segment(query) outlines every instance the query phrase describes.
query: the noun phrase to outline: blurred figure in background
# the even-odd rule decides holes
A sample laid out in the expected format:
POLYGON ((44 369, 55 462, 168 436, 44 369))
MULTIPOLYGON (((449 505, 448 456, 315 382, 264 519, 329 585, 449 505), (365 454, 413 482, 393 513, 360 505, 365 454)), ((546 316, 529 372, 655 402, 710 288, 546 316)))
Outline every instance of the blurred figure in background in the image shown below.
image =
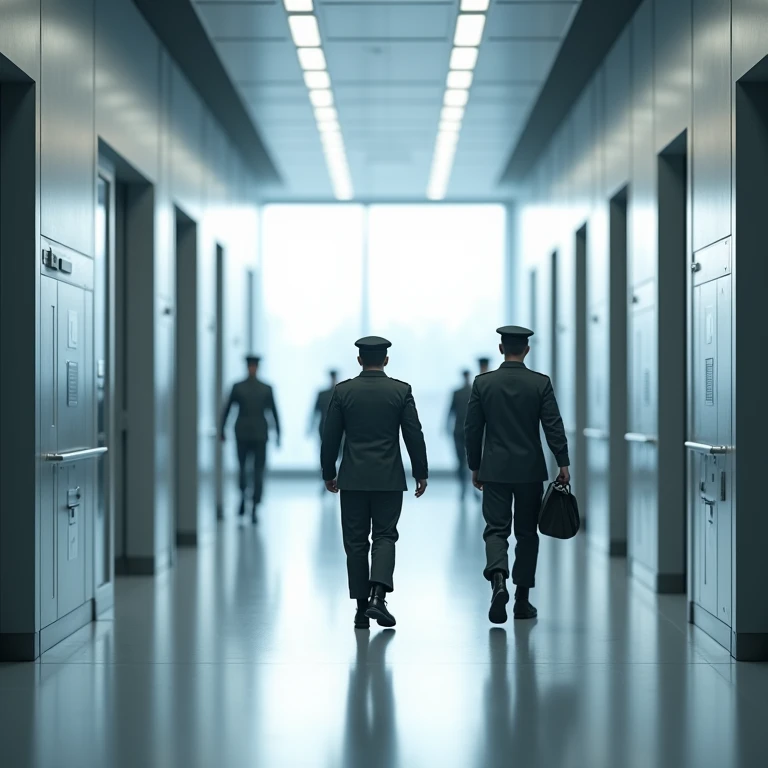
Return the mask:
POLYGON ((468 471, 466 463, 466 457, 464 433, 464 428, 468 404, 472 389, 471 380, 471 374, 469 370, 464 370, 462 374, 464 382, 462 386, 453 392, 449 409, 446 428, 448 433, 452 431, 457 461, 457 475, 460 491, 460 499, 465 499, 468 482, 468 471))
POLYGON ((490 362, 489 358, 485 357, 478 358, 479 374, 487 373, 490 369, 490 362))
POLYGON ((268 413, 276 436, 276 445, 280 447, 280 424, 272 387, 257 378, 260 360, 258 356, 249 355, 246 359, 248 374, 246 379, 234 385, 222 416, 220 433, 221 441, 225 440, 225 428, 231 408, 236 404, 238 411, 235 428, 239 466, 239 480, 241 495, 239 516, 245 515, 249 475, 253 478, 252 503, 252 522, 257 523, 257 508, 262 499, 264 473, 266 462, 266 447, 269 436, 268 413), (249 473, 249 462, 254 469, 249 473))
POLYGON ((323 432, 329 405, 335 388, 338 382, 338 372, 334 370, 329 371, 330 384, 329 388, 319 391, 316 400, 312 413, 308 433, 309 435, 314 429, 317 424, 319 431, 319 435, 322 440, 323 432))

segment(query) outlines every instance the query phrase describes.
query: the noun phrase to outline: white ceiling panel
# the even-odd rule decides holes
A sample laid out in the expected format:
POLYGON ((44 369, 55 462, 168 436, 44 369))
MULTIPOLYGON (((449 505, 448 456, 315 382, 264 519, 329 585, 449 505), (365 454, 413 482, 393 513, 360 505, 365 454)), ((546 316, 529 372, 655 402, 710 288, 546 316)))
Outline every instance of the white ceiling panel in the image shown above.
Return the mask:
POLYGON ((453 34, 456 16, 455 8, 451 5, 413 3, 408 5, 400 4, 382 4, 374 2, 353 5, 349 4, 339 5, 327 4, 322 7, 321 18, 324 39, 329 42, 346 39, 369 40, 409 39, 418 38, 425 40, 445 40, 453 34))
POLYGON ((443 81, 436 81, 430 84, 411 85, 404 81, 398 82, 367 84, 363 82, 351 83, 333 81, 333 88, 337 103, 341 104, 357 102, 381 101, 388 102, 405 98, 410 102, 414 101, 441 100, 445 86, 443 81))
POLYGON ((548 38, 559 40, 565 35, 579 4, 568 2, 546 2, 540 1, 491 5, 488 17, 486 39, 495 40, 503 38, 514 39, 525 39, 548 38))
POLYGON ((394 42, 368 43, 348 41, 338 41, 326 47, 326 57, 333 82, 351 77, 375 83, 387 82, 393 80, 444 80, 448 70, 449 50, 446 43, 438 42, 394 42))
POLYGON ((499 82, 528 82, 543 83, 553 63, 560 44, 554 41, 489 41, 484 42, 475 72, 475 82, 480 83, 484 81, 499 82))
POLYGON ((210 37, 215 41, 223 39, 273 39, 284 40, 290 37, 283 6, 278 4, 236 3, 212 2, 214 3, 198 3, 198 10, 210 37))

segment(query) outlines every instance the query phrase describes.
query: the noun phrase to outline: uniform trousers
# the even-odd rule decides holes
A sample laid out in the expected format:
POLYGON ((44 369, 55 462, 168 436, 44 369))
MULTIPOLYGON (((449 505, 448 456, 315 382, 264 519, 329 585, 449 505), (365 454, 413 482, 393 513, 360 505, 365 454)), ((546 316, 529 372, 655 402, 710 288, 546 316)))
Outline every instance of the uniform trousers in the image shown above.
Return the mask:
POLYGON ((468 476, 467 459, 464 436, 463 433, 454 433, 454 440, 457 463, 457 468, 456 473, 462 495, 464 496, 468 482, 468 476))
POLYGON ((363 491, 341 490, 341 517, 344 548, 346 553, 349 590, 351 599, 366 599, 369 595, 371 582, 383 585, 388 593, 393 591, 393 576, 395 565, 395 546, 399 536, 397 529, 403 502, 403 491, 363 491), (372 545, 369 539, 372 533, 372 545), (371 557, 369 566, 369 550, 371 557))
POLYGON ((266 440, 241 440, 237 439, 237 445, 239 468, 239 480, 241 493, 244 499, 248 486, 249 463, 252 463, 253 489, 253 504, 259 504, 262 499, 264 473, 266 462, 266 440))
POLYGON ((515 585, 525 588, 534 588, 539 546, 539 539, 537 529, 539 512, 543 495, 543 483, 501 483, 483 482, 483 515, 486 522, 484 537, 486 548, 486 566, 484 573, 485 579, 492 580, 494 571, 502 572, 505 578, 509 578, 508 539, 512 532, 513 522, 516 541, 514 565, 512 571, 512 580, 515 585), (512 512, 514 502, 514 519, 512 512))

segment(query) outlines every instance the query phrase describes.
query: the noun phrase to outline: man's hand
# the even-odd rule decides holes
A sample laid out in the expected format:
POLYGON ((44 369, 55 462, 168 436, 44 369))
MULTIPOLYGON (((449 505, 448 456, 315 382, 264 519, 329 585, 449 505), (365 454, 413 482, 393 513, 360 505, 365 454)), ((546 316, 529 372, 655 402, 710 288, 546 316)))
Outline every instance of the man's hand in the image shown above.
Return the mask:
POLYGON ((421 480, 417 480, 416 486, 415 497, 420 498, 425 492, 427 488, 428 482, 425 478, 421 480))
POLYGON ((556 482, 565 485, 570 484, 570 473, 568 467, 559 467, 559 473, 557 477, 556 482))
POLYGON ((475 488, 481 491, 483 490, 483 484, 479 480, 479 470, 474 470, 472 473, 472 482, 475 488))
POLYGON ((335 479, 325 481, 325 485, 327 490, 328 491, 335 494, 339 493, 336 477, 335 479))

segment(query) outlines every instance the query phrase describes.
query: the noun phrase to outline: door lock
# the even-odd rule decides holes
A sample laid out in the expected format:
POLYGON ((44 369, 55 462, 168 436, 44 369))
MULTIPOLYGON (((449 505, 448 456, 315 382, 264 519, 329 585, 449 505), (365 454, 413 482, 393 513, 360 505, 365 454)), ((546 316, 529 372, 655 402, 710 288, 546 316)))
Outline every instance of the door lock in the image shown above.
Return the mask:
POLYGON ((701 264, 698 262, 695 262, 691 263, 691 273, 695 273, 701 270, 702 268, 701 264))

